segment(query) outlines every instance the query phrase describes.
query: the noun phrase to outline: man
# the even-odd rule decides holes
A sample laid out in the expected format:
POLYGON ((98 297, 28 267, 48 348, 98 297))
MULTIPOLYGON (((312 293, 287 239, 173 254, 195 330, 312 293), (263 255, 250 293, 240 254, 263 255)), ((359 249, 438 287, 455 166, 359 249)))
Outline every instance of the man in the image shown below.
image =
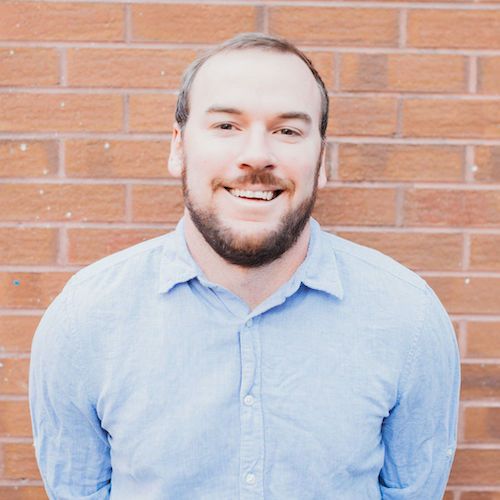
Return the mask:
POLYGON ((456 343, 450 322, 439 301, 422 279, 384 255, 325 233, 310 216, 318 189, 325 185, 325 138, 329 100, 321 79, 305 56, 285 40, 259 34, 243 34, 217 47, 189 67, 179 96, 169 162, 170 174, 182 178, 186 212, 176 231, 105 258, 76 274, 45 314, 34 339, 30 380, 30 392, 36 454, 50 498, 213 500, 256 499, 401 499, 436 500, 442 497, 455 448, 459 373, 456 343))

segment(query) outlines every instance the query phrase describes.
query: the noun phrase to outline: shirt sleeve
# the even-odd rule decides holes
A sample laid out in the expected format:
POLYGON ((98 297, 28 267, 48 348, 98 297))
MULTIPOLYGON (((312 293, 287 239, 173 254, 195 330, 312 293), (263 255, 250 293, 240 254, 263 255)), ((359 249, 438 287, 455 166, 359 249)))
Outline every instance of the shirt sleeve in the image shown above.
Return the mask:
POLYGON ((107 434, 102 428, 94 406, 88 397, 86 380, 89 369, 79 351, 77 330, 72 328, 68 302, 70 294, 67 289, 50 305, 41 321, 33 339, 30 368, 29 389, 30 407, 36 456, 46 490, 50 498, 59 500, 72 499, 100 500, 109 498, 111 474, 110 457, 107 434))
POLYGON ((456 338, 451 323, 445 310, 432 290, 427 286, 427 301, 422 324, 413 342, 400 382, 398 401, 384 422, 382 428, 382 437, 385 448, 385 461, 379 477, 381 494, 384 500, 442 500, 455 451, 460 379, 460 363, 456 338))

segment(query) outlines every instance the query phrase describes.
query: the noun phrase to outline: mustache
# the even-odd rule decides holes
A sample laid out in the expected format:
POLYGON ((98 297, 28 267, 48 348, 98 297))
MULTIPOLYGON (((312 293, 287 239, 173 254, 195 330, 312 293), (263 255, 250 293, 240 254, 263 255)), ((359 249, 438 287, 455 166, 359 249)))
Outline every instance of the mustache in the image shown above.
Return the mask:
POLYGON ((273 190, 282 190, 293 189, 294 184, 288 180, 276 177, 273 173, 265 171, 254 171, 230 180, 221 178, 215 178, 212 182, 213 189, 229 186, 236 188, 243 188, 252 185, 272 186, 273 190))

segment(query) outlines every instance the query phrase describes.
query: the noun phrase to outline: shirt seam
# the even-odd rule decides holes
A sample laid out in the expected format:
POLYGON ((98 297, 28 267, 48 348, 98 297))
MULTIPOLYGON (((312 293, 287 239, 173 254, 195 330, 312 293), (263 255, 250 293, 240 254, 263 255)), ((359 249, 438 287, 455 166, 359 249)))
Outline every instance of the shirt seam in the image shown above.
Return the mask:
POLYGON ((402 374, 398 386, 397 405, 400 401, 403 393, 402 388, 406 383, 412 373, 415 366, 415 362, 417 355, 419 345, 418 345, 425 327, 425 320, 427 316, 427 312, 429 308, 430 296, 427 284, 423 292, 424 292, 424 301, 421 318, 421 322, 413 338, 404 364, 403 363, 402 374))
MULTIPOLYGON (((74 298, 75 292, 74 287, 68 287, 67 294, 64 303, 64 308, 71 339, 75 346, 75 351, 77 363, 77 370, 83 382, 83 389, 88 406, 95 410, 93 402, 88 392, 89 385, 89 380, 85 372, 82 368, 81 362, 82 358, 82 349, 79 335, 77 334, 77 330, 74 323, 74 315, 69 315, 69 303, 71 299, 73 312, 74 310, 74 298)), ((96 433, 97 437, 108 447, 109 443, 96 433)))
MULTIPOLYGON (((388 274, 408 285, 412 286, 412 287, 425 292, 427 284, 425 280, 409 269, 405 268, 411 272, 419 279, 422 286, 407 279, 397 274, 366 259, 352 253, 346 250, 339 249, 333 246, 334 253, 343 253, 363 262, 380 271, 388 274)), ((398 263, 401 267, 403 265, 398 263)))

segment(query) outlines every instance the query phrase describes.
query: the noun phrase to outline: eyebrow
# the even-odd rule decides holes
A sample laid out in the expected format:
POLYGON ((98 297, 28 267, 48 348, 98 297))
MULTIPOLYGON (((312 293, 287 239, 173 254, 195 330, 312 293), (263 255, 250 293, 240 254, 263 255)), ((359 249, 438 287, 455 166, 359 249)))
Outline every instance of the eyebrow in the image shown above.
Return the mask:
MULTIPOLYGON (((306 113, 302 112, 287 112, 277 115, 277 119, 298 119, 310 124, 312 123, 312 119, 310 115, 306 113)), ((241 110, 234 108, 217 106, 213 106, 208 108, 206 112, 207 114, 220 113, 237 115, 239 116, 244 114, 241 110)))

